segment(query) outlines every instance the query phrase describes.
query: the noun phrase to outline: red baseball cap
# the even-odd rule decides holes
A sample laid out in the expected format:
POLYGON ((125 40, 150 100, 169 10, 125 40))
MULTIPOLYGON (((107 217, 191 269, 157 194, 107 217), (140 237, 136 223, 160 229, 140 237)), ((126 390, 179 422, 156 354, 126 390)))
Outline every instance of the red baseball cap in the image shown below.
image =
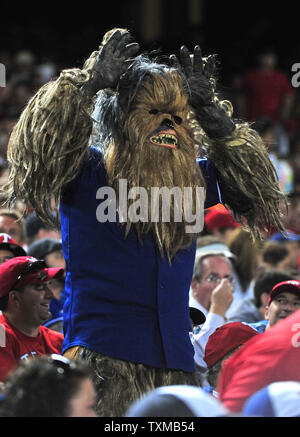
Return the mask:
POLYGON ((215 330, 209 337, 207 344, 206 344, 204 360, 206 363, 209 369, 216 363, 220 360, 228 353, 238 347, 242 345, 247 341, 254 336, 258 334, 258 332, 250 326, 244 323, 240 322, 230 322, 232 323, 227 323, 220 327, 215 330))
POLYGON ((0 233, 0 249, 6 249, 12 252, 15 257, 26 256, 26 253, 24 249, 19 245, 17 243, 9 234, 4 233, 0 233))
POLYGON ((221 209, 217 208, 219 209, 213 209, 209 211, 206 215, 204 219, 205 225, 208 230, 213 230, 223 228, 235 228, 240 226, 240 224, 236 222, 230 212, 226 209, 221 209))
POLYGON ((22 256, 20 257, 16 257, 6 261, 0 265, 0 297, 4 297, 12 290, 16 287, 18 288, 23 285, 30 283, 41 283, 49 281, 53 278, 64 276, 64 268, 46 268, 46 264, 42 261, 29 256, 22 256))
POLYGON ((300 282, 296 280, 287 280, 289 281, 284 281, 277 284, 272 288, 267 305, 269 305, 276 296, 282 292, 286 291, 287 292, 293 293, 300 296, 300 282))

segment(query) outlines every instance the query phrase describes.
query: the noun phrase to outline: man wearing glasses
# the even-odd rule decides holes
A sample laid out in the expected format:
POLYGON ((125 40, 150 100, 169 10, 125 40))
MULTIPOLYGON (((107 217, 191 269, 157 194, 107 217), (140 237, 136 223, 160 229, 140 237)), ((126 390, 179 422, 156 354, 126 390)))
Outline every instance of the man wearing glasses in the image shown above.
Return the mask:
POLYGON ((64 275, 64 268, 46 268, 44 262, 28 256, 21 256, 5 261, 0 267, 0 310, 4 313, 0 315, 0 381, 4 381, 11 370, 17 366, 20 360, 28 359, 36 355, 46 355, 54 353, 60 354, 62 349, 63 334, 47 328, 41 325, 51 317, 50 308, 50 302, 53 298, 53 294, 49 286, 51 280, 64 275))
POLYGON ((207 316, 209 312, 211 313, 218 314, 223 320, 227 310, 231 304, 233 299, 233 284, 234 282, 231 261, 222 253, 215 252, 202 253, 196 257, 191 285, 192 294, 190 304, 192 303, 207 316))
POLYGON ((191 285, 191 291, 190 304, 203 312, 206 317, 206 320, 199 333, 194 336, 194 347, 195 351, 194 360, 201 375, 204 379, 207 371, 207 366, 203 359, 206 345, 210 334, 225 323, 225 315, 233 300, 234 282, 232 266, 231 261, 221 252, 212 251, 201 253, 196 257, 191 285))

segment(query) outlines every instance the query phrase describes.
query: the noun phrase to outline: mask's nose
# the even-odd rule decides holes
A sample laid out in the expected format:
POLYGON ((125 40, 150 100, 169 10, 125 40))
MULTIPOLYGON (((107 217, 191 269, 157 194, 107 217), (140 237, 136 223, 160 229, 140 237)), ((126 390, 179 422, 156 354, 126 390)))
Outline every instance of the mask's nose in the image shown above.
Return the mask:
POLYGON ((174 129, 174 126, 172 120, 171 120, 167 118, 166 118, 162 121, 161 126, 161 127, 169 129, 174 129))

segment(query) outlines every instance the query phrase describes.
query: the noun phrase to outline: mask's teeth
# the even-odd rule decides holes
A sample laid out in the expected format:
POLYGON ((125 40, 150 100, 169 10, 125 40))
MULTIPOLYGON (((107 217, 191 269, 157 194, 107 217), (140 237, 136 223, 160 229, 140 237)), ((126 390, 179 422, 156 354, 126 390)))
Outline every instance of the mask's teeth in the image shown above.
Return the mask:
POLYGON ((166 134, 161 134, 157 136, 151 138, 151 140, 153 143, 173 146, 176 145, 177 145, 177 138, 176 136, 171 134, 165 133, 166 134))
POLYGON ((165 140, 166 140, 167 144, 169 141, 169 140, 171 140, 170 142, 173 144, 177 144, 177 138, 173 135, 169 134, 165 134, 161 137, 165 140))

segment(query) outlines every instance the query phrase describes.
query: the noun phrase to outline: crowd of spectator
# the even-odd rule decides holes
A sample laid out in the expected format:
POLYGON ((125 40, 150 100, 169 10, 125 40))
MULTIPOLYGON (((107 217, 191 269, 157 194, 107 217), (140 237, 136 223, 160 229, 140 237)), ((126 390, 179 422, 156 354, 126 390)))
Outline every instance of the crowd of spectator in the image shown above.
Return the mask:
MULTIPOLYGON (((289 233, 285 236, 273 233, 262 243, 253 242, 246 231, 238 224, 224 206, 218 205, 206 211, 204 229, 197 243, 197 254, 190 292, 190 307, 195 319, 191 333, 191 339, 195 349, 195 360, 202 388, 179 386, 157 389, 129 409, 127 416, 193 417, 235 415, 299 415, 299 372, 291 362, 299 364, 300 355, 298 339, 290 341, 300 323, 300 199, 300 119, 297 115, 297 95, 285 73, 277 69, 276 52, 266 51, 259 54, 257 67, 238 79, 232 91, 236 97, 235 117, 248 120, 263 137, 277 172, 282 190, 287 194, 289 205, 284 220, 289 233), (279 291, 276 287, 280 282, 285 284, 279 291), (259 371, 266 364, 265 373, 259 371)), ((2 378, 2 399, 0 405, 0 415, 5 416, 94 416, 94 393, 89 370, 82 364, 59 356, 59 348, 47 349, 40 355, 56 353, 51 359, 36 359, 24 362, 15 370, 12 365, 9 379, 2 378), (49 401, 41 404, 40 399, 46 396, 49 401), (54 407, 59 397, 60 403, 54 407)), ((7 80, 6 87, 0 88, 0 185, 4 184, 8 171, 8 164, 6 158, 7 145, 11 131, 31 96, 45 83, 57 76, 59 66, 49 60, 41 62, 28 50, 12 55, 6 51, 0 52, 0 60, 6 67, 7 80)), ((59 229, 43 224, 30 208, 23 219, 24 205, 19 202, 13 210, 0 209, 0 246, 1 264, 7 262, 13 266, 20 265, 12 259, 26 255, 46 261, 39 271, 65 268, 59 229)), ((37 338, 45 329, 55 331, 60 339, 62 335, 64 292, 64 277, 53 277, 51 285, 51 302, 46 309, 50 316, 35 320, 30 335, 37 338)), ((13 325, 24 333, 13 333, 15 343, 26 341, 24 330, 30 324, 24 317, 19 321, 20 311, 28 311, 22 290, 20 303, 16 302, 20 293, 13 295, 6 282, 1 289, 1 270, 0 266, 0 301, 2 312, 0 322, 14 331, 13 325)), ((18 269, 10 285, 14 287, 20 273, 18 269)))

